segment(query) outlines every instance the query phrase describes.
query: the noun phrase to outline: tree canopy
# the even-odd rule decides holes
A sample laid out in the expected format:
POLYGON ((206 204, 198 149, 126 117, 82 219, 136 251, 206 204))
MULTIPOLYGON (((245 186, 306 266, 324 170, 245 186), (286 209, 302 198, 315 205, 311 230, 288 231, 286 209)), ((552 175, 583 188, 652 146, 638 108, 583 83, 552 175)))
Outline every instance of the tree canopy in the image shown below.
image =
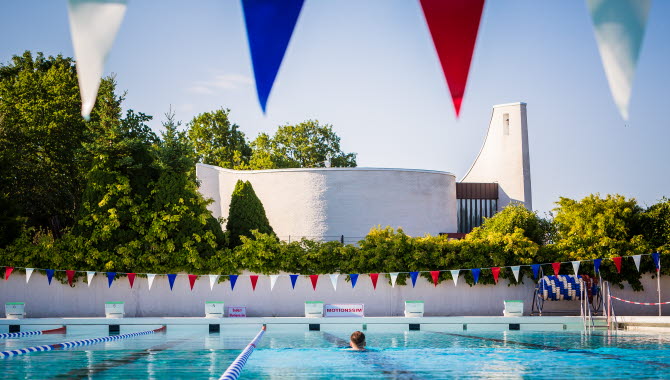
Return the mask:
POLYGON ((195 149, 198 161, 202 163, 232 169, 239 169, 244 168, 249 161, 251 154, 251 150, 246 140, 244 133, 239 130, 239 126, 230 122, 229 117, 230 110, 226 109, 221 109, 213 111, 201 113, 193 118, 188 125, 188 136, 195 149))

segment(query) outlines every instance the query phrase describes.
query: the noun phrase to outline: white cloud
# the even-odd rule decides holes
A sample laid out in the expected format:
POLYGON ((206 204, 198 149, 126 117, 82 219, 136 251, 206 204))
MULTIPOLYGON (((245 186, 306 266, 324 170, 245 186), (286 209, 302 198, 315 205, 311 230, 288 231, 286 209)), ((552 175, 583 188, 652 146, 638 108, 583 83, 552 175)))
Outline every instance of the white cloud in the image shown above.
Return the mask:
POLYGON ((194 93, 201 94, 210 95, 221 90, 232 90, 253 85, 253 81, 250 77, 240 74, 219 74, 214 76, 211 80, 205 81, 198 81, 188 88, 189 91, 194 93))

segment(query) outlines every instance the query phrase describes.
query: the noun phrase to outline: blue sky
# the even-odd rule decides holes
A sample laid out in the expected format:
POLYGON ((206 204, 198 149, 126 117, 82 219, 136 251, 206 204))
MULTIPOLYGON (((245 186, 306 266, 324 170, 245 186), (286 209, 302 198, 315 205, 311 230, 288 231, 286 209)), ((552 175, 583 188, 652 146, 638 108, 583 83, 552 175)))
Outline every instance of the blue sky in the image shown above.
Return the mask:
MULTIPOLYGON (((521 101, 527 102, 534 207, 541 213, 550 210, 560 195, 577 199, 591 193, 618 193, 637 198, 643 206, 670 194, 670 174, 667 145, 670 140, 670 126, 666 114, 670 106, 668 64, 670 60, 670 2, 657 1, 652 5, 635 81, 628 122, 623 122, 610 96, 585 1, 488 1, 485 7, 460 119, 456 119, 447 87, 418 0, 306 0, 268 103, 267 114, 263 115, 256 96, 240 1, 131 0, 105 72, 116 73, 120 89, 128 91, 125 106, 156 116, 152 125, 156 130, 171 105, 184 123, 196 114, 222 107, 231 109, 231 117, 251 139, 259 132, 273 132, 278 125, 312 119, 331 124, 342 139, 343 150, 357 152, 359 166, 433 169, 453 172, 459 180, 466 172, 482 146, 493 104, 521 101)), ((23 0, 3 3, 0 15, 0 62, 26 50, 73 56, 65 1, 23 0)))

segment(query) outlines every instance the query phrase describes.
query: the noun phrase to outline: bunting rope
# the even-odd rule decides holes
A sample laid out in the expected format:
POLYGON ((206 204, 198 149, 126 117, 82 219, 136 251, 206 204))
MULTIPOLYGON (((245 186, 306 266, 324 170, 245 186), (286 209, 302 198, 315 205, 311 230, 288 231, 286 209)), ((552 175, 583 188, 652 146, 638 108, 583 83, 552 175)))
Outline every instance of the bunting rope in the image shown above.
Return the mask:
POLYGON ((253 352, 257 344, 260 340, 264 334, 266 330, 266 326, 264 325, 261 330, 256 336, 246 347, 230 365, 227 369, 221 376, 218 380, 237 380, 240 375, 242 370, 248 359, 253 352))
POLYGON ((612 298, 626 303, 638 305, 651 306, 656 306, 661 305, 670 304, 670 301, 666 302, 647 303, 641 302, 636 302, 622 299, 614 296, 609 296, 612 298))
POLYGON ((61 334, 66 332, 66 328, 64 325, 63 327, 55 329, 36 331, 23 332, 11 333, 6 333, 0 334, 0 339, 15 338, 29 336, 41 335, 46 334, 61 334))
POLYGON ((120 340, 139 336, 152 334, 164 331, 166 326, 157 329, 114 336, 110 336, 98 338, 79 340, 48 345, 36 346, 7 351, 0 352, 0 358, 6 358, 39 351, 49 351, 61 348, 68 348, 80 346, 91 345, 104 342, 120 340))

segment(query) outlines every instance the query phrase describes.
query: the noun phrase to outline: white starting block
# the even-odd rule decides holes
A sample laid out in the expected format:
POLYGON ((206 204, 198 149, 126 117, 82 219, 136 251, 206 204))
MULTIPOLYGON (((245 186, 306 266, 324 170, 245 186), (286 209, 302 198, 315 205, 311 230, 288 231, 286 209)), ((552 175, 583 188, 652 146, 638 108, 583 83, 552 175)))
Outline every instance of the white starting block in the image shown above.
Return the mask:
POLYGON ((323 313, 324 303, 320 301, 306 301, 305 304, 305 317, 312 318, 314 318, 323 317, 323 313))
POLYGON ((407 317, 423 317, 424 313, 424 301, 405 301, 405 305, 404 316, 407 317))
POLYGON ((105 312, 106 318, 123 318, 125 314, 124 311, 124 302, 105 302, 105 312))
POLYGON ((205 318, 224 318, 224 302, 220 301, 205 301, 205 318))
POLYGON ((504 307, 503 314, 505 317, 510 316, 523 316, 524 302, 521 300, 504 300, 504 307))
POLYGON ((23 319, 25 316, 25 306, 24 302, 7 302, 5 305, 6 319, 23 319))

